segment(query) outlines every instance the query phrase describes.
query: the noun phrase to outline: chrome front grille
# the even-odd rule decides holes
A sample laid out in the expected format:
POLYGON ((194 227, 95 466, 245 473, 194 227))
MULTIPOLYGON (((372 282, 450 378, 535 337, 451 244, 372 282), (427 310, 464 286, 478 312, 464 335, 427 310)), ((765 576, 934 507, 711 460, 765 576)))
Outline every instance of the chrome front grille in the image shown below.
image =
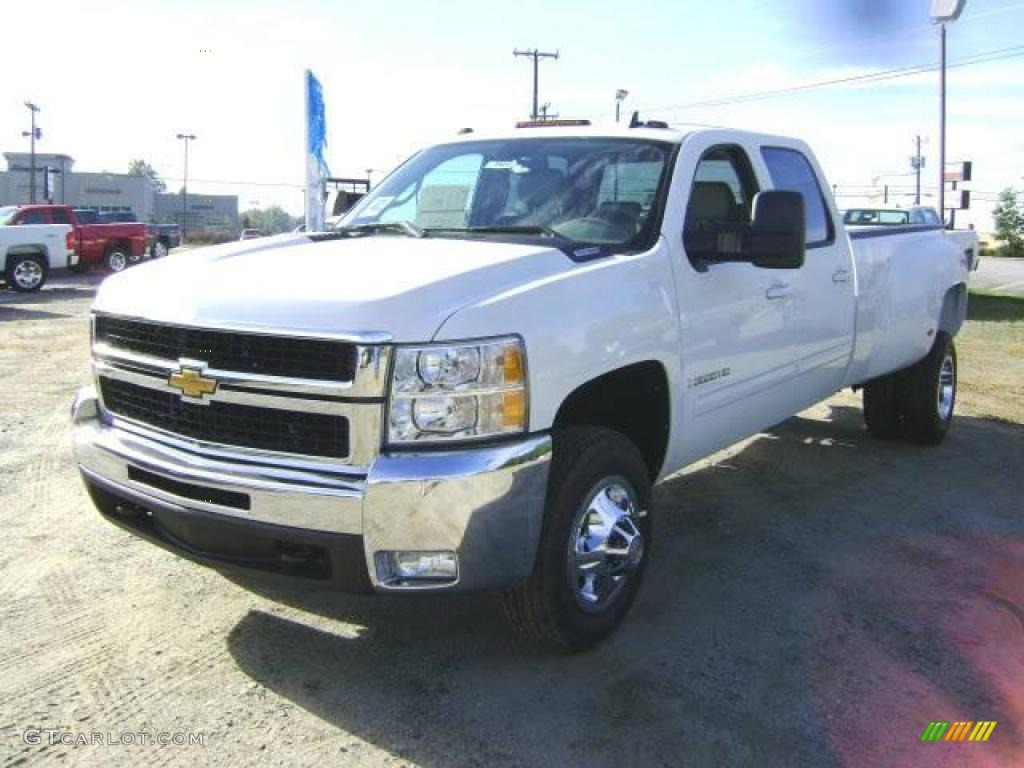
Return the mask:
POLYGON ((314 338, 165 325, 146 320, 99 315, 94 318, 93 368, 101 403, 108 420, 156 439, 217 457, 298 469, 325 469, 342 464, 337 471, 352 472, 368 467, 377 454, 380 445, 386 383, 391 350, 380 333, 366 334, 367 344, 358 337, 314 338), (175 382, 186 369, 216 383, 212 392, 188 397, 175 382), (305 375, 278 376, 282 369, 305 375), (325 377, 329 367, 334 365, 332 378, 325 377), (304 353, 318 359, 306 361, 304 353), (259 357, 267 351, 268 362, 259 357))
POLYGON ((184 358, 204 361, 209 367, 243 373, 339 382, 351 382, 357 363, 357 347, 354 343, 329 339, 276 336, 264 334, 159 324, 146 321, 101 315, 95 318, 95 340, 115 348, 138 354, 169 360, 184 358))
POLYGON ((287 410, 224 402, 214 402, 204 405, 184 401, 179 395, 100 375, 98 380, 100 396, 108 412, 181 436, 223 445, 294 454, 345 459, 349 454, 349 424, 345 416, 287 410))

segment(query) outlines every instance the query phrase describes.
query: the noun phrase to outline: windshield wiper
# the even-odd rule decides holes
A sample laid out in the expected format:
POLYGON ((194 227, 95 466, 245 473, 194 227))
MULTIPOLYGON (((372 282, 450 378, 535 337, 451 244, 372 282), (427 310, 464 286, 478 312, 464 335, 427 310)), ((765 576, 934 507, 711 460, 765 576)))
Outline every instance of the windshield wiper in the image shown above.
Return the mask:
POLYGON ((514 225, 496 226, 482 226, 463 228, 430 228, 427 232, 437 231, 442 232, 488 234, 511 234, 540 235, 564 239, 562 235, 549 227, 538 225, 514 225))
POLYGON ((428 236, 426 231, 406 220, 392 222, 374 223, 353 226, 335 227, 331 232, 346 234, 372 234, 380 232, 395 232, 416 238, 422 238, 428 236))

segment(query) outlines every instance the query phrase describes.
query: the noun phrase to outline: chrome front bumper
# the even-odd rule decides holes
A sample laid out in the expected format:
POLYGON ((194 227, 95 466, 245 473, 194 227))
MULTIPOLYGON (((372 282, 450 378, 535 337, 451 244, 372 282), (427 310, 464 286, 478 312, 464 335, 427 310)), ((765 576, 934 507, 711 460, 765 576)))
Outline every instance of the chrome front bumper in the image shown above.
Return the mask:
MULTIPOLYGON (((256 460, 251 453, 214 454, 103 418, 94 389, 81 390, 72 407, 74 454, 87 485, 125 503, 136 513, 136 532, 155 540, 164 516, 173 516, 175 535, 160 537, 160 545, 217 568, 245 567, 245 558, 235 557, 250 532, 264 550, 276 540, 284 552, 323 550, 329 560, 340 551, 332 542, 358 542, 367 581, 375 591, 468 591, 516 586, 531 572, 541 527, 551 453, 550 436, 534 435, 515 442, 452 451, 383 454, 374 459, 365 473, 344 465, 289 468, 256 460), (394 582, 380 565, 378 554, 393 551, 449 551, 457 554, 459 571, 452 581, 394 582), (231 554, 197 545, 181 533, 205 525, 225 529, 232 542, 231 554), (138 527, 148 518, 156 528, 138 527)), ((351 570, 353 563, 331 562, 332 571, 351 570)), ((132 529, 132 525, 112 514, 111 520, 132 529)))

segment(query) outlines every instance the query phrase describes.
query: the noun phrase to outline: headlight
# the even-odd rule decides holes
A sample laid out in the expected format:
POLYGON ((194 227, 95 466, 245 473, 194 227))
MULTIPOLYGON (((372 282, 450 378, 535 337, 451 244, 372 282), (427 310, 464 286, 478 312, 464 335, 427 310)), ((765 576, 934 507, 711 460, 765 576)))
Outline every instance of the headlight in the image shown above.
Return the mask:
POLYGON ((388 442, 393 445, 420 442, 477 439, 524 432, 526 428, 526 396, 525 361, 522 343, 517 337, 470 343, 397 348, 391 385, 388 425, 388 442))

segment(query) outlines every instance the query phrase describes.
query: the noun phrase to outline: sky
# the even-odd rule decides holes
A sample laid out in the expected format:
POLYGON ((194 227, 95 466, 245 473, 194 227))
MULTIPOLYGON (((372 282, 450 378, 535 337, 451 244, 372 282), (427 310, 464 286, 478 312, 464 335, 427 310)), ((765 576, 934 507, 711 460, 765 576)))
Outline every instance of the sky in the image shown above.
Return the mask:
MULTIPOLYGON (((532 81, 530 61, 512 56, 514 48, 559 51, 559 59, 541 62, 540 100, 561 116, 612 122, 616 89, 628 89, 623 115, 639 109, 642 118, 733 127, 797 136, 811 143, 839 197, 840 208, 864 204, 864 195, 888 182, 894 202, 913 203, 910 162, 915 134, 925 138, 924 203, 933 202, 938 180, 939 78, 938 71, 770 95, 769 91, 921 65, 938 66, 940 37, 929 19, 929 0, 729 0, 701 1, 509 0, 292 0, 285 2, 218 0, 152 0, 73 2, 50 0, 44 17, 32 3, 5 6, 0 85, 0 151, 27 151, 28 112, 22 103, 29 98, 41 107, 39 152, 68 153, 81 171, 124 172, 134 157, 150 161, 174 192, 181 186, 183 151, 177 132, 197 134, 189 149, 190 191, 239 195, 240 208, 278 204, 301 215, 304 166, 304 69, 311 68, 323 84, 327 115, 327 160, 333 175, 371 175, 374 182, 416 150, 466 128, 504 129, 530 114, 532 81)), ((1007 185, 1024 186, 1024 1, 968 0, 962 18, 948 27, 948 161, 973 160, 973 208, 956 219, 989 230, 994 196, 1007 185)))

